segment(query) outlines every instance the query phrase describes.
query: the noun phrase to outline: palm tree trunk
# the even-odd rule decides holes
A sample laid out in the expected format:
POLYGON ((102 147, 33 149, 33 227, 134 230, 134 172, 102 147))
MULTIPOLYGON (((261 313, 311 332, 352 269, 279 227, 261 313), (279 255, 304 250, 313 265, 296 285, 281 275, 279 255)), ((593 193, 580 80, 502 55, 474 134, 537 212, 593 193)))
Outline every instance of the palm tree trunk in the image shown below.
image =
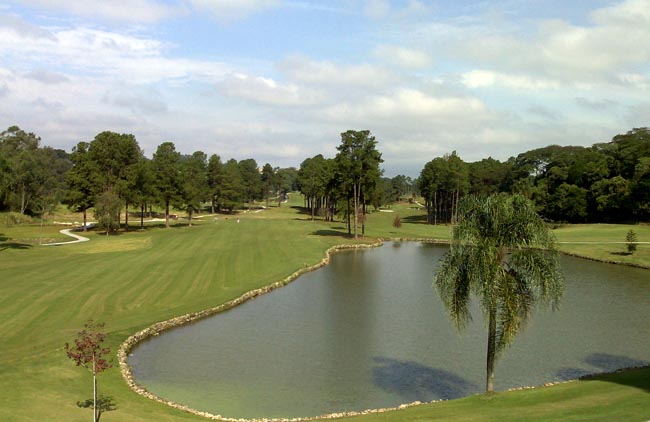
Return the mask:
POLYGON ((496 308, 493 306, 489 314, 488 340, 486 372, 486 392, 491 394, 494 390, 494 367, 496 352, 496 308))

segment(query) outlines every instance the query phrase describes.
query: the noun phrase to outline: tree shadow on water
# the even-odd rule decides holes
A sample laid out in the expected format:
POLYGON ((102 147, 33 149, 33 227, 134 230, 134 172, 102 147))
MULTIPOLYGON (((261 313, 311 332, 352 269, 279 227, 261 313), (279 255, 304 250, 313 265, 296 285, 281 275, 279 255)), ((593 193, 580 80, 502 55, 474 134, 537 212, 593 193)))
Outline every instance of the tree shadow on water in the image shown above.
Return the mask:
POLYGON ((411 361, 405 361, 384 357, 374 357, 373 359, 377 365, 373 370, 373 380, 376 385, 386 391, 397 394, 404 398, 405 402, 420 401, 430 401, 434 399, 450 399, 462 397, 479 391, 478 386, 471 382, 453 373, 443 369, 433 368, 411 361))
POLYGON ((577 379, 586 380, 592 380, 612 382, 640 389, 650 393, 650 361, 645 361, 629 357, 604 353, 595 353, 587 356, 582 360, 593 368, 592 370, 581 368, 562 368, 557 373, 558 377, 563 380, 577 379), (628 368, 641 368, 637 370, 625 370, 628 368))

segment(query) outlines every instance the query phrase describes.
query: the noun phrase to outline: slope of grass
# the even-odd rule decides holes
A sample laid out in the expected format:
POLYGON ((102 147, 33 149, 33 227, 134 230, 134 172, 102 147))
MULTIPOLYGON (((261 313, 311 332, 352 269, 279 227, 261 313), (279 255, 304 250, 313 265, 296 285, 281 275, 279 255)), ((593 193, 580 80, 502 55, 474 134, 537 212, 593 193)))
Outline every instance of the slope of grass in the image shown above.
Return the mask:
POLYGON ((583 225, 571 225, 554 230, 558 243, 559 249, 564 252, 607 262, 612 262, 642 266, 650 268, 650 242, 650 225, 593 224, 585 224, 583 225), (631 228, 636 233, 638 242, 646 242, 637 245, 637 250, 629 255, 625 241, 626 235, 631 228))
MULTIPOLYGON (((345 225, 339 222, 308 221, 308 216, 300 212, 301 199, 295 196, 289 203, 261 212, 197 219, 194 228, 178 225, 168 230, 156 227, 110 236, 90 232, 91 242, 58 247, 43 247, 33 243, 27 248, 1 246, 11 243, 10 238, 34 239, 41 226, 23 226, 0 228, 0 245, 0 421, 86 421, 91 411, 78 408, 74 403, 92 396, 91 376, 65 357, 62 344, 71 341, 88 318, 105 322, 113 353, 124 339, 136 331, 161 320, 218 305, 247 291, 279 280, 298 269, 319 261, 329 246, 353 241, 343 236, 345 225)), ((465 421, 520 420, 534 416, 534 420, 614 420, 620 416, 626 420, 650 420, 650 375, 647 369, 531 391, 498 394, 490 397, 479 396, 363 418, 370 420, 451 420, 465 421)), ((118 410, 104 414, 101 421, 177 421, 202 419, 147 400, 130 391, 114 367, 99 377, 100 393, 114 398, 118 410)), ((402 205, 393 208, 395 213, 376 213, 369 216, 367 230, 369 236, 392 237, 449 237, 449 227, 434 228, 421 223, 421 211, 402 205), (391 226, 396 211, 404 219, 401 229, 391 226)), ((58 227, 46 226, 47 232, 58 232, 58 227)))

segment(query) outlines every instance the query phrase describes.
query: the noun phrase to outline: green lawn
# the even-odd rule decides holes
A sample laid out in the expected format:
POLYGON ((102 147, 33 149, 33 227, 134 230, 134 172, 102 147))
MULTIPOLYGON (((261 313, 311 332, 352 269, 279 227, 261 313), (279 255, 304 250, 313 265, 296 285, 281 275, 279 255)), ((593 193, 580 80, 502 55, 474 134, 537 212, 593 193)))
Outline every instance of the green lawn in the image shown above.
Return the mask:
POLYGON ((601 224, 586 224, 582 225, 572 225, 554 230, 561 251, 604 261, 622 263, 650 267, 650 225, 633 225, 601 224), (637 234, 637 241, 649 243, 637 245, 637 251, 632 254, 628 254, 625 242, 626 234, 631 229, 637 234))
MULTIPOLYGON (((334 245, 353 241, 343 236, 346 226, 339 222, 309 221, 309 216, 300 212, 301 199, 294 197, 290 203, 261 212, 196 219, 194 227, 178 225, 168 230, 156 227, 106 237, 100 233, 89 232, 90 242, 56 247, 40 247, 37 241, 40 224, 0 228, 0 421, 87 421, 91 416, 90 410, 78 408, 74 403, 92 396, 91 376, 64 357, 63 344, 72 339, 88 318, 106 322, 110 346, 114 352, 123 340, 136 331, 161 320, 215 306, 250 290, 280 280, 300 268, 320 261, 326 249, 334 245)), ((497 394, 489 397, 479 396, 363 418, 369 420, 436 420, 481 421, 504 420, 621 420, 642 421, 650 419, 650 373, 645 369, 532 391, 497 394)), ((116 367, 99 377, 100 393, 114 397, 118 410, 104 415, 101 421, 176 421, 201 419, 140 397, 128 389, 116 367)), ((394 213, 374 213, 368 217, 367 235, 371 236, 413 238, 449 238, 449 227, 433 227, 422 224, 422 213, 406 205, 393 206, 394 213), (391 224, 396 212, 402 217, 403 226, 395 229, 391 224)), ((59 226, 45 225, 42 231, 53 239, 59 240, 59 226)), ((637 230, 639 241, 647 235, 637 230)))

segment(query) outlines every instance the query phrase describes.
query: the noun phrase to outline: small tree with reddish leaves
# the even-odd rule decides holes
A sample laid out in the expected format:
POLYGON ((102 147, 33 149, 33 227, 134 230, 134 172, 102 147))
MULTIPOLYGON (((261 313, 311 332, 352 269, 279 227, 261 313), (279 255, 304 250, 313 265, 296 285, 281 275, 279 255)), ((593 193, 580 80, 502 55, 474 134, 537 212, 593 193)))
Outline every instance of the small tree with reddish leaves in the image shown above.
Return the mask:
POLYGON ((97 323, 90 319, 84 326, 84 330, 80 331, 73 345, 65 343, 65 349, 67 356, 75 362, 77 366, 81 366, 92 372, 93 376, 93 422, 99 422, 99 415, 97 403, 97 375, 112 366, 110 362, 104 357, 110 353, 110 349, 101 346, 107 335, 101 332, 105 323, 97 323))

